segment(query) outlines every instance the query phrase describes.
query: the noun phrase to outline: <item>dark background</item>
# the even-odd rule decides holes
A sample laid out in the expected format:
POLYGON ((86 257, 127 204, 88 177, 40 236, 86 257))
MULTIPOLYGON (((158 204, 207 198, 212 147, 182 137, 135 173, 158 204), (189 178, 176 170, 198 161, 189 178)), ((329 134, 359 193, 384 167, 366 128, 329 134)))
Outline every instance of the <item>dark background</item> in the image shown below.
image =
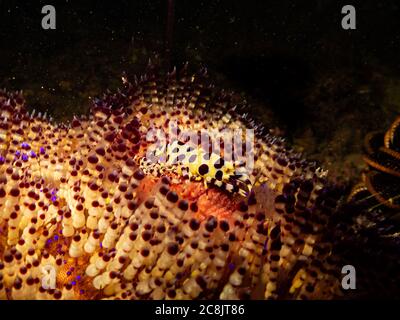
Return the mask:
POLYGON ((336 1, 332 0, 260 1, 211 1, 174 0, 152 1, 148 0, 78 1, 22 1, 0 0, 0 86, 10 90, 23 89, 30 107, 49 111, 56 119, 66 120, 74 113, 84 113, 91 97, 100 95, 108 88, 115 89, 119 86, 122 72, 130 74, 143 72, 148 59, 159 53, 165 69, 189 61, 193 70, 204 64, 209 68, 211 80, 222 87, 236 90, 251 103, 253 113, 269 126, 288 137, 289 143, 332 170, 339 179, 348 180, 357 177, 363 166, 361 159, 362 140, 366 132, 377 129, 384 129, 400 111, 400 18, 398 1, 336 1), (341 25, 341 7, 346 4, 355 5, 357 12, 357 30, 342 30, 341 25), (57 30, 43 30, 41 26, 41 7, 47 4, 53 4, 57 11, 57 30))

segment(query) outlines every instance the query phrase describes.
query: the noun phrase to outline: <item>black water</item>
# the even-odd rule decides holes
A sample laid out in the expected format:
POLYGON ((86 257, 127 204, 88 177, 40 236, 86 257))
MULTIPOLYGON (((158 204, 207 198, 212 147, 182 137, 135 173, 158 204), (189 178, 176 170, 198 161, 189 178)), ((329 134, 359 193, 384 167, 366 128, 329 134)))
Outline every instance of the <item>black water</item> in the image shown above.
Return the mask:
MULTIPOLYGON (((297 142, 308 150, 317 149, 322 142, 340 140, 335 136, 337 128, 348 127, 360 130, 359 139, 366 132, 391 121, 393 116, 400 111, 400 95, 395 94, 400 88, 397 84, 400 74, 400 3, 396 1, 336 1, 332 0, 282 1, 191 1, 187 0, 139 1, 128 0, 98 1, 91 0, 37 1, 0 0, 0 85, 9 89, 24 89, 29 105, 41 110, 49 110, 56 118, 65 119, 84 110, 90 98, 101 94, 105 89, 118 87, 122 72, 133 73, 143 71, 148 58, 159 54, 165 67, 190 61, 194 69, 201 65, 209 66, 213 81, 225 87, 231 87, 255 100, 255 113, 271 112, 277 124, 286 129, 288 137, 299 136, 310 128, 314 144, 297 142), (41 25, 41 7, 50 3, 56 7, 56 30, 42 30, 41 25), (343 30, 341 26, 341 9, 347 3, 356 7, 356 30, 343 30)), ((332 154, 345 150, 345 145, 339 144, 332 154)))

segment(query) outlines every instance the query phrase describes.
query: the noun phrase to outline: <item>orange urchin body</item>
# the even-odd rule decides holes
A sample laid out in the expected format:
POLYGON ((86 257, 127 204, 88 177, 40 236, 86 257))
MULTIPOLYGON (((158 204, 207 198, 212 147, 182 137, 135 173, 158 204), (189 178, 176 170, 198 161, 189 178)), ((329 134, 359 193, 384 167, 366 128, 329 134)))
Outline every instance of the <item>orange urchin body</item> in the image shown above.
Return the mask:
POLYGON ((90 117, 74 119, 67 125, 56 125, 44 118, 28 114, 20 94, 0 92, 0 299, 235 299, 250 298, 283 299, 334 298, 342 296, 339 263, 330 236, 336 231, 330 225, 339 195, 326 187, 325 172, 287 148, 282 139, 264 133, 264 128, 240 113, 226 92, 214 92, 204 81, 204 72, 189 77, 185 71, 179 76, 172 72, 165 79, 149 74, 136 83, 125 82, 121 91, 94 101, 90 117), (219 140, 223 129, 255 131, 253 150, 247 142, 243 144, 245 151, 252 150, 253 167, 245 167, 246 154, 238 154, 239 144, 234 143, 230 153, 224 151, 216 155, 204 149, 193 149, 186 140, 166 141, 183 150, 167 153, 177 157, 177 164, 168 160, 151 163, 145 158, 152 143, 148 138, 149 130, 156 130, 171 140, 170 123, 175 123, 176 132, 191 131, 200 137, 202 130, 216 129, 208 135, 219 140), (44 288, 41 280, 44 267, 52 267, 56 275, 55 288, 44 288), (226 158, 232 153, 235 159, 221 162, 220 157, 226 158), (196 155, 196 162, 190 160, 196 155))

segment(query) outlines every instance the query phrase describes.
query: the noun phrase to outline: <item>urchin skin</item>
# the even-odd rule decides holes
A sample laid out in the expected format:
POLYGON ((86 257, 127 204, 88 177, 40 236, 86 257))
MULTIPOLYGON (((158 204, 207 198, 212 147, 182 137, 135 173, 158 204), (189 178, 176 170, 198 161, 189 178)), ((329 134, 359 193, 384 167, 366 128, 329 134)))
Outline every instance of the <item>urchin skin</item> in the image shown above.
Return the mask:
MULTIPOLYGON (((361 274, 373 271, 364 260, 369 254, 373 261, 383 259, 390 261, 390 268, 396 268, 395 255, 386 252, 392 243, 373 228, 366 228, 354 221, 364 215, 362 208, 337 205, 344 192, 329 183, 325 172, 289 149, 281 138, 265 133, 265 129, 247 116, 242 116, 248 106, 234 104, 230 94, 214 89, 209 85, 204 70, 191 76, 184 68, 178 76, 175 71, 162 77, 151 71, 134 82, 125 81, 118 93, 106 95, 93 101, 89 117, 76 117, 67 124, 57 124, 42 116, 29 114, 20 93, 0 92, 0 299, 326 299, 367 296, 374 287, 363 276, 357 294, 342 290, 341 282, 343 265, 361 263, 361 274), (147 134, 151 128, 167 132, 169 123, 177 123, 180 130, 194 131, 231 128, 255 130, 254 167, 246 172, 248 189, 226 187, 237 182, 227 169, 229 162, 222 164, 222 184, 215 179, 217 170, 204 170, 204 165, 215 166, 215 157, 203 158, 186 177, 182 164, 157 164, 156 168, 144 160, 150 145, 147 134), (49 265, 56 271, 55 289, 44 289, 42 268, 49 265), (380 254, 369 252, 380 243, 380 254), (371 243, 367 249, 361 249, 366 242, 371 243)), ((177 156, 189 151, 184 147, 177 156)), ((394 292, 391 287, 381 292, 394 292)))

